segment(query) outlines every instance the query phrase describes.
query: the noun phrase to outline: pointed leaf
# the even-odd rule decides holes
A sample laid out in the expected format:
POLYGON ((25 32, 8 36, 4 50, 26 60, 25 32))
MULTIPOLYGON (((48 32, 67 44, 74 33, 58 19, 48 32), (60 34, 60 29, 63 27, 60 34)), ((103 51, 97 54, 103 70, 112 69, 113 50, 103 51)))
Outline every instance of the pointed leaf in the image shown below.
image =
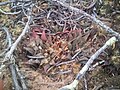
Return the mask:
POLYGON ((43 31, 41 37, 42 40, 45 41, 47 40, 46 34, 44 30, 43 31))

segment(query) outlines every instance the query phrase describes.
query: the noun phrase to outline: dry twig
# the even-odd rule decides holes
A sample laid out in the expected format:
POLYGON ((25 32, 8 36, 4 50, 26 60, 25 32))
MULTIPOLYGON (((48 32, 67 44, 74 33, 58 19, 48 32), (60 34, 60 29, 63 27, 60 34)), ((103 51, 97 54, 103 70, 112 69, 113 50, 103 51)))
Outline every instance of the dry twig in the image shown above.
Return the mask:
POLYGON ((74 90, 77 86, 79 82, 79 81, 85 74, 86 73, 93 62, 104 50, 110 46, 111 46, 117 41, 116 37, 113 37, 109 39, 104 45, 104 46, 99 49, 96 53, 91 56, 91 57, 81 70, 79 71, 78 75, 77 75, 75 80, 69 85, 63 86, 65 87, 60 88, 60 90, 74 90))
MULTIPOLYGON (((63 6, 77 13, 83 14, 83 15, 88 17, 94 22, 98 25, 102 27, 105 31, 116 36, 116 38, 117 36, 119 40, 120 38, 120 34, 119 33, 115 31, 111 28, 106 25, 95 17, 92 16, 88 14, 84 11, 77 8, 71 6, 67 4, 57 0, 52 0, 54 3, 54 1, 63 6)), ((48 1, 49 1, 50 0, 48 0, 48 1)))
MULTIPOLYGON (((15 60, 13 56, 13 53, 17 46, 20 41, 25 34, 28 29, 29 29, 29 25, 31 20, 31 16, 28 17, 28 22, 27 22, 25 27, 23 31, 16 41, 12 44, 9 51, 5 54, 5 58, 4 58, 3 62, 0 67, 0 75, 2 74, 2 70, 7 66, 3 63, 6 61, 9 61, 9 59, 11 63, 15 63, 15 60)), ((15 90, 21 90, 21 88, 26 88, 23 90, 28 90, 23 79, 23 77, 22 79, 19 72, 18 75, 19 73, 19 77, 21 81, 22 87, 20 87, 20 86, 17 79, 16 69, 15 64, 11 64, 9 67, 11 71, 14 84, 15 90)))

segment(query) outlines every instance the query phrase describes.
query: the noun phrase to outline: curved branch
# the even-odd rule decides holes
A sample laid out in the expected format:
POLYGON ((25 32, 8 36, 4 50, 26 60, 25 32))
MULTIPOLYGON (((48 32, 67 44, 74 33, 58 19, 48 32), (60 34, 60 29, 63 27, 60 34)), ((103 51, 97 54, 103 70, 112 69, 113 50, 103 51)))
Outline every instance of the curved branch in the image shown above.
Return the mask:
POLYGON ((1 53, 0 52, 0 56, 2 56, 8 51, 12 44, 11 36, 9 30, 5 27, 0 28, 5 31, 6 35, 6 39, 8 43, 8 45, 6 49, 1 53))

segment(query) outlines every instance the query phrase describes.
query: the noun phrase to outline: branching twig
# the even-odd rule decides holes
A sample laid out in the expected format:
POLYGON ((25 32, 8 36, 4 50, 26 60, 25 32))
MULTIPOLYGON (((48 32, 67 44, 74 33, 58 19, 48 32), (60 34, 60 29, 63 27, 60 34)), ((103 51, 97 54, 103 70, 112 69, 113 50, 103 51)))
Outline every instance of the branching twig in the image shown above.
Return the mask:
MULTIPOLYGON (((12 53, 13 55, 13 52, 16 48, 18 44, 22 38, 25 34, 26 32, 29 28, 29 24, 31 20, 31 16, 28 17, 28 22, 27 22, 25 27, 21 34, 17 39, 11 46, 9 51, 5 54, 5 57, 3 61, 2 62, 1 67, 0 65, 0 70, 3 70, 1 69, 5 67, 4 62, 9 60, 9 59, 13 60, 12 53), (12 57, 12 58, 11 59, 11 57, 12 57)), ((1 72, 3 71, 0 71, 1 72)))
MULTIPOLYGON (((29 29, 29 25, 31 20, 31 16, 28 16, 28 22, 27 22, 25 27, 20 35, 17 39, 12 45, 10 48, 10 49, 5 55, 5 57, 2 63, 2 65, 0 65, 0 74, 2 74, 2 71, 4 67, 5 69, 6 65, 4 65, 4 62, 9 60, 13 63, 15 63, 11 61, 15 61, 14 56, 13 58, 13 53, 17 46, 20 41, 25 34, 28 29, 29 29)), ((15 68, 17 67, 13 66, 16 64, 11 64, 9 67, 11 71, 14 84, 15 90, 21 90, 21 86, 20 88, 17 78, 16 69, 15 68)), ((23 88, 26 88, 26 89, 23 90, 27 90, 27 88, 25 85, 25 84, 22 78, 21 77, 21 81, 23 88)), ((19 75, 20 75, 20 74, 19 73, 19 75)))
MULTIPOLYGON (((71 6, 65 3, 61 2, 57 0, 52 0, 54 3, 54 1, 67 8, 77 13, 83 14, 83 15, 88 17, 94 22, 98 25, 102 27, 105 31, 116 36, 116 38, 117 36, 119 40, 120 38, 120 34, 119 33, 115 31, 111 28, 106 25, 95 17, 94 17, 79 9, 71 6)), ((49 1, 50 0, 48 0, 48 1, 49 1)), ((51 3, 51 0, 50 1, 51 3)))
POLYGON ((79 81, 85 74, 86 73, 93 62, 106 48, 113 45, 117 40, 115 37, 110 38, 108 41, 107 41, 103 47, 102 47, 93 55, 91 57, 82 69, 81 69, 76 77, 76 79, 69 85, 67 85, 61 88, 60 90, 74 90, 77 86, 79 82, 79 81))
POLYGON ((10 49, 6 54, 5 59, 7 58, 10 59, 10 57, 15 49, 16 49, 17 46, 20 41, 25 34, 26 32, 29 28, 29 24, 31 20, 31 16, 28 16, 28 22, 27 22, 25 27, 20 35, 17 39, 12 45, 10 49))
MULTIPOLYGON (((20 35, 15 42, 11 45, 11 37, 9 37, 8 38, 9 34, 6 29, 7 28, 3 28, 7 34, 8 43, 9 50, 5 55, 5 57, 0 66, 0 76, 2 74, 2 70, 7 66, 8 66, 7 64, 6 66, 6 62, 12 63, 11 65, 10 63, 9 67, 12 74, 12 77, 14 85, 15 90, 28 90, 24 80, 23 77, 22 77, 20 72, 18 72, 18 69, 15 64, 15 58, 13 57, 13 53, 16 48, 18 44, 21 40, 22 38, 28 30, 29 29, 29 25, 31 21, 31 12, 29 9, 29 16, 27 16, 28 21, 27 22, 25 26, 25 27, 20 35), (19 76, 20 80, 18 80, 18 78, 19 76)), ((22 11, 20 11, 11 13, 7 13, 0 9, 0 13, 1 12, 4 14, 10 15, 9 14, 11 15, 18 14, 22 11)))
POLYGON ((84 79, 83 77, 84 81, 84 90, 88 90, 87 77, 86 79, 87 75, 84 75, 84 79))

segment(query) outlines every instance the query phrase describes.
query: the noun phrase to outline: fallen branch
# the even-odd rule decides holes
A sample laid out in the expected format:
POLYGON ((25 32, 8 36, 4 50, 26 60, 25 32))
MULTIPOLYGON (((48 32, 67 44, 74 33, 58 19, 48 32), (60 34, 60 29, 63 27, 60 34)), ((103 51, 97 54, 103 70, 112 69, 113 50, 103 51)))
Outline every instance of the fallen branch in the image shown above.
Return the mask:
POLYGON ((21 83, 21 86, 23 90, 28 90, 27 86, 26 85, 26 81, 25 83, 24 77, 19 70, 17 65, 15 65, 17 75, 18 75, 20 83, 21 83))
POLYGON ((14 83, 13 82, 15 90, 22 90, 22 89, 19 84, 17 77, 15 66, 14 64, 11 64, 9 67, 11 71, 12 77, 12 79, 14 83))
MULTIPOLYGON (((116 38, 117 36, 119 40, 120 38, 120 34, 119 33, 115 31, 111 28, 106 25, 95 17, 92 16, 88 14, 84 11, 77 8, 71 6, 67 4, 57 0, 52 0, 52 2, 56 2, 63 6, 64 7, 65 7, 73 11, 84 15, 85 16, 89 17, 90 19, 98 25, 102 27, 105 31, 116 36, 116 38)), ((50 2, 51 2, 51 0, 47 0, 50 2)))
POLYGON ((31 16, 28 16, 28 22, 27 22, 25 27, 20 35, 17 39, 12 45, 10 49, 6 54, 5 59, 8 59, 6 58, 10 59, 10 57, 13 53, 13 52, 16 48, 18 44, 27 31, 29 28, 29 24, 31 20, 31 16))
POLYGON ((111 46, 117 41, 116 37, 113 37, 109 39, 104 45, 104 46, 99 49, 96 53, 91 56, 91 57, 81 70, 79 72, 74 81, 69 85, 63 86, 65 87, 60 88, 60 90, 74 90, 77 86, 79 82, 79 81, 85 74, 86 73, 93 62, 104 50, 110 46, 111 46))
MULTIPOLYGON (((11 72, 14 86, 15 90, 28 90, 27 85, 26 87, 25 81, 23 77, 19 71, 18 67, 17 66, 16 64, 15 66, 15 59, 13 53, 15 49, 16 49, 18 44, 21 40, 22 38, 28 30, 29 29, 29 25, 31 21, 31 12, 28 8, 29 14, 28 12, 29 16, 27 14, 27 18, 28 20, 22 32, 15 42, 12 44, 11 45, 11 41, 10 43, 11 39, 8 34, 9 34, 6 29, 7 28, 3 28, 7 34, 8 44, 9 49, 8 50, 10 51, 6 52, 8 51, 5 52, 5 57, 1 64, 0 65, 0 75, 2 75, 2 73, 4 69, 4 68, 9 67, 9 68, 11 72), (8 66, 7 64, 8 62, 8 66)), ((1 9, 0 8, 0 12, 4 14, 10 15, 19 14, 21 11, 10 13, 12 12, 9 13, 5 12, 1 9)))
POLYGON ((23 90, 28 90, 23 79, 24 78, 22 78, 20 77, 20 73, 19 72, 19 77, 22 79, 20 79, 21 81, 22 87, 20 86, 18 81, 17 78, 16 68, 14 62, 15 64, 15 60, 13 56, 13 53, 17 46, 20 41, 25 34, 29 28, 29 25, 31 20, 31 16, 28 16, 28 22, 27 22, 25 27, 20 35, 15 42, 11 45, 10 49, 5 55, 5 57, 1 65, 0 66, 0 76, 2 73, 3 68, 4 68, 7 66, 3 63, 10 60, 11 64, 12 63, 9 67, 11 71, 12 75, 12 77, 14 85, 15 90, 21 90, 21 88, 26 88, 23 90))

